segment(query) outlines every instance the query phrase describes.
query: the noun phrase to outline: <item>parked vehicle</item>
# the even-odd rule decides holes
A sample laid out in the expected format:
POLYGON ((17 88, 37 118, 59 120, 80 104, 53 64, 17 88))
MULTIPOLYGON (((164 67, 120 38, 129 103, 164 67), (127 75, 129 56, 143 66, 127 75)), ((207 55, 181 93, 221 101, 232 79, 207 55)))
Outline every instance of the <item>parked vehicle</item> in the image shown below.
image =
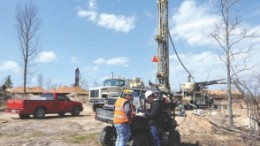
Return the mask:
POLYGON ((43 94, 36 98, 28 100, 22 99, 9 99, 7 102, 7 110, 8 112, 17 113, 19 114, 20 118, 29 118, 32 114, 35 118, 39 119, 44 118, 46 113, 47 114, 57 113, 61 116, 64 116, 64 114, 69 112, 70 113, 74 116, 78 116, 83 109, 82 103, 74 101, 71 101, 65 94, 57 93, 43 93, 43 94))
POLYGON ((103 85, 98 87, 96 87, 89 89, 89 101, 92 105, 92 110, 95 112, 97 108, 102 108, 106 99, 109 97, 111 97, 118 98, 123 90, 127 88, 134 87, 143 88, 145 87, 143 81, 139 78, 130 79, 122 78, 117 78, 111 77, 113 78, 109 78, 103 81, 103 85))

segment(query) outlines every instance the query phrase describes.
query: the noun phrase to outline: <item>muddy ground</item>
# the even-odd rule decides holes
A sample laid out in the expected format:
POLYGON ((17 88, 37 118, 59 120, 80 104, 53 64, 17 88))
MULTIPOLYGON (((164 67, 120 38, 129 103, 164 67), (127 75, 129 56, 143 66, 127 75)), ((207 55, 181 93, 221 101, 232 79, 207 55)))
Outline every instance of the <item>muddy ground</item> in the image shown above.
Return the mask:
MULTIPOLYGON (((73 117, 68 113, 64 117, 60 117, 56 114, 46 115, 46 118, 40 120, 32 118, 21 120, 17 114, 13 114, 2 112, 0 112, 0 146, 46 146, 44 145, 52 146, 100 146, 99 139, 99 133, 102 128, 108 124, 94 120, 94 114, 88 104, 84 104, 84 111, 77 117, 73 117)), ((181 146, 245 146, 250 145, 255 146, 260 145, 260 142, 253 141, 242 137, 241 134, 215 127, 208 121, 213 121, 221 125, 225 125, 227 122, 227 115, 225 110, 215 109, 203 109, 204 116, 195 115, 193 110, 187 111, 187 117, 175 117, 179 125, 177 128, 181 135, 181 146)), ((234 111, 234 117, 235 125, 241 128, 246 128, 248 123, 246 116, 246 110, 242 108, 237 108, 234 111)))

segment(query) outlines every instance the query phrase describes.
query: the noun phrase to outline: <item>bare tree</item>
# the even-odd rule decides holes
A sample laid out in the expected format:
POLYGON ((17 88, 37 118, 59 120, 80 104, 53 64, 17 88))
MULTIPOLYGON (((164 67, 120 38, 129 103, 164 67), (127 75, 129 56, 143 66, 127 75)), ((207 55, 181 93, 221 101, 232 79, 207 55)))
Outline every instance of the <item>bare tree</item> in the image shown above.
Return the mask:
POLYGON ((41 87, 43 86, 43 75, 42 74, 38 74, 37 83, 38 81, 38 86, 41 87))
POLYGON ((46 82, 46 89, 51 89, 51 88, 53 85, 52 78, 50 76, 46 82))
POLYGON ((100 84, 96 81, 93 82, 93 87, 98 87, 99 85, 100 84))
POLYGON ((85 79, 81 79, 80 83, 79 81, 79 86, 83 89, 88 89, 88 81, 85 79))
MULTIPOLYGON (((233 83, 239 91, 243 96, 243 100, 244 100, 247 106, 248 113, 249 119, 249 124, 251 131, 257 134, 258 135, 260 135, 260 112, 259 99, 257 99, 255 94, 252 93, 252 90, 257 90, 257 92, 259 92, 258 89, 254 89, 250 88, 247 82, 239 79, 240 78, 236 77, 233 81, 233 83)), ((233 74, 236 76, 238 75, 237 74, 233 74)), ((258 80, 256 77, 255 80, 258 80)))
POLYGON ((247 67, 245 61, 246 63, 246 59, 245 57, 242 61, 242 67, 241 65, 235 63, 239 56, 239 60, 241 60, 241 56, 248 54, 251 50, 253 46, 253 45, 248 46, 250 47, 245 47, 243 48, 238 45, 239 43, 242 47, 241 43, 247 39, 253 37, 254 33, 249 34, 247 30, 243 27, 241 22, 239 19, 238 14, 239 10, 238 8, 239 0, 218 0, 219 3, 216 3, 216 7, 220 15, 220 19, 218 23, 216 24, 214 29, 212 33, 211 32, 211 37, 213 37, 219 45, 224 54, 220 55, 220 59, 225 63, 226 72, 227 86, 228 106, 229 118, 229 127, 234 127, 233 119, 232 100, 231 88, 232 82, 232 78, 234 74, 238 75, 237 74, 250 69, 250 67, 247 67), (232 69, 233 66, 233 71, 232 69))
POLYGON ((19 44, 21 49, 23 62, 23 76, 24 94, 26 93, 27 79, 29 71, 29 68, 32 63, 33 60, 36 56, 38 52, 38 47, 37 49, 38 42, 38 38, 37 33, 39 29, 40 25, 40 21, 38 17, 38 8, 34 5, 31 3, 25 3, 23 7, 22 6, 18 6, 16 10, 16 20, 17 22, 16 27, 18 36, 19 44))

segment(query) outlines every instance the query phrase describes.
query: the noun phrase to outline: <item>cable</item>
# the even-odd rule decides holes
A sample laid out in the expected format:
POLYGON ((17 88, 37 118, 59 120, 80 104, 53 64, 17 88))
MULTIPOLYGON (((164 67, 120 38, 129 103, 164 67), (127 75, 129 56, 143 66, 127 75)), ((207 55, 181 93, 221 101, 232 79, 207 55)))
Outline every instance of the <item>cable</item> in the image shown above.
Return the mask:
POLYGON ((178 60, 185 70, 189 75, 189 77, 191 77, 193 81, 194 82, 195 82, 193 77, 189 71, 184 65, 181 60, 177 52, 172 39, 170 33, 168 29, 168 31, 169 37, 172 45, 175 53, 178 59, 178 60))

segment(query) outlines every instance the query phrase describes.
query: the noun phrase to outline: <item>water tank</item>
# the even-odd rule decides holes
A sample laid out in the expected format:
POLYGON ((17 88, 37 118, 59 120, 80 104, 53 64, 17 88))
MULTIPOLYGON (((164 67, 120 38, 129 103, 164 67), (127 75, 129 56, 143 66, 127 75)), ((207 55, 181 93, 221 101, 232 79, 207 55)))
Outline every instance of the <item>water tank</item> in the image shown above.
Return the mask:
POLYGON ((184 83, 186 84, 182 84, 182 88, 187 92, 189 93, 193 91, 195 86, 195 83, 184 83))

